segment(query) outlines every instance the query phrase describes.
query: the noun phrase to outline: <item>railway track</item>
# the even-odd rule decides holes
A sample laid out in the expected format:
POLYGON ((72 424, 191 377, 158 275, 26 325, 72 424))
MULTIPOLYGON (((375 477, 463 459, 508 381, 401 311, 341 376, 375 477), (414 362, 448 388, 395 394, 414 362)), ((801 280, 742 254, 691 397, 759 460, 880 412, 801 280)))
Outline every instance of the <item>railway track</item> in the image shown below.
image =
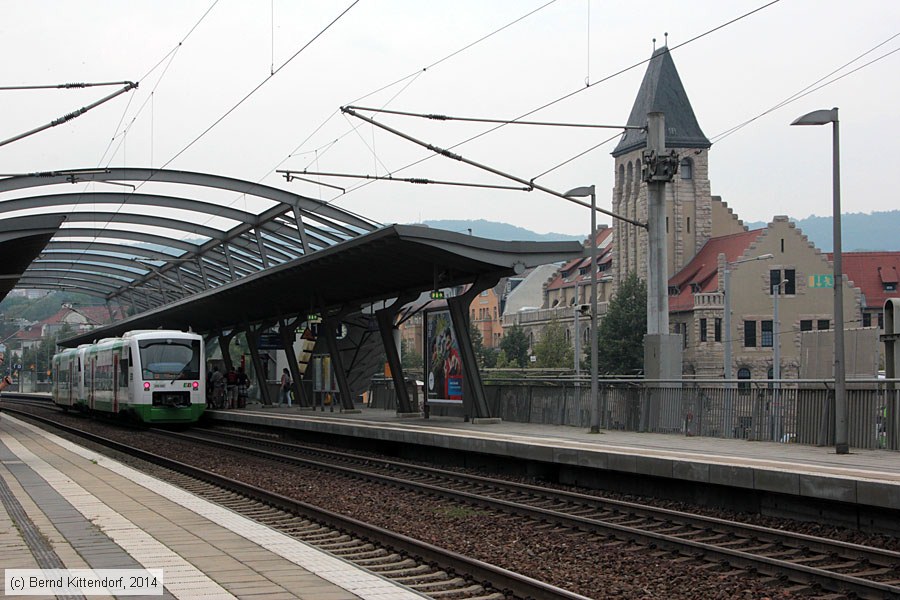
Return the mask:
POLYGON ((276 494, 215 473, 176 461, 105 438, 14 407, 5 402, 3 410, 56 428, 89 441, 142 460, 154 465, 154 475, 189 491, 379 575, 395 581, 420 593, 425 597, 482 600, 532 599, 537 600, 590 600, 583 596, 477 560, 377 527, 356 520, 319 509, 315 506, 276 494))
POLYGON ((653 548, 727 564, 733 567, 795 582, 798 591, 826 590, 862 598, 900 598, 900 553, 796 533, 621 501, 431 468, 324 450, 320 448, 231 433, 194 430, 188 433, 172 434, 194 443, 205 442, 242 453, 253 452, 271 459, 285 461, 308 468, 337 471, 349 477, 405 488, 415 493, 438 494, 455 502, 522 516, 545 523, 623 540, 635 541, 653 548))

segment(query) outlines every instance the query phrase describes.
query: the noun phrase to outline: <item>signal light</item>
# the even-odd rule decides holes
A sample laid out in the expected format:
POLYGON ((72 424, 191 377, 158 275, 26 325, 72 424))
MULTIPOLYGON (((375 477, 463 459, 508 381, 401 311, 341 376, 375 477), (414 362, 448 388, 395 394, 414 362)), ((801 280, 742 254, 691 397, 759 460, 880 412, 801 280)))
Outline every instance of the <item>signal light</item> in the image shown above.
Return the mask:
POLYGON ((194 381, 192 384, 192 389, 195 391, 199 389, 199 383, 198 381, 194 381))
POLYGON ((430 298, 433 300, 441 300, 445 299, 445 294, 443 290, 433 290, 430 294, 430 298))
POLYGON ((150 390, 151 386, 150 382, 144 382, 143 387, 145 392, 150 390))

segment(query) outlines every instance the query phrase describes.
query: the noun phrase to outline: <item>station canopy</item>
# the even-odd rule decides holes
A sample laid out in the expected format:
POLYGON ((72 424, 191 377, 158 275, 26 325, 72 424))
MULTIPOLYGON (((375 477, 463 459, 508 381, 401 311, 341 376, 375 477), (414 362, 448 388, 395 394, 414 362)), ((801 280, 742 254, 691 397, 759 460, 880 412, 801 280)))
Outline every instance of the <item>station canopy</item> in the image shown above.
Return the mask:
POLYGON ((107 327, 63 342, 72 345, 134 329, 173 328, 209 333, 267 323, 305 312, 338 309, 345 312, 410 293, 470 283, 481 277, 502 277, 536 265, 567 260, 584 253, 578 242, 503 242, 413 225, 384 225, 327 203, 270 186, 210 174, 138 168, 76 169, 0 178, 0 217, 6 237, 0 237, 4 260, 0 292, 4 297, 11 288, 65 290, 94 296, 111 306, 120 307, 132 316, 107 327))

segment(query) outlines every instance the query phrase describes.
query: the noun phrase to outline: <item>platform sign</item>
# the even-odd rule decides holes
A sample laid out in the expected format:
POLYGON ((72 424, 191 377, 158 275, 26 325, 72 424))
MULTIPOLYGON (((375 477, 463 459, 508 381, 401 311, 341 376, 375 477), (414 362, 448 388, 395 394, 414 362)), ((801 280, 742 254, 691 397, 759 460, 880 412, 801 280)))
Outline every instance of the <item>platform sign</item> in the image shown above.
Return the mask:
POLYGON ((815 275, 809 275, 808 284, 810 288, 834 288, 834 279, 833 274, 817 274, 815 275))
POLYGON ((462 403, 463 374, 458 342, 453 331, 450 312, 446 310, 426 312, 425 353, 425 365, 427 398, 429 402, 462 403))
POLYGON ((276 350, 283 349, 283 346, 280 334, 276 333, 267 332, 258 334, 258 341, 257 348, 261 350, 276 350))

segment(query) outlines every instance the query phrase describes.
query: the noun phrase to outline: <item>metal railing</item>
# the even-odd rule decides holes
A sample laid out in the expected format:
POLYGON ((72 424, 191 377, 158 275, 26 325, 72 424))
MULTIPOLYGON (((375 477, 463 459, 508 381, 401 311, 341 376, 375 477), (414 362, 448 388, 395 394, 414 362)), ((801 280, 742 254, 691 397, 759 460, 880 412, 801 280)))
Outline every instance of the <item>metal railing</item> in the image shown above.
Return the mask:
MULTIPOLYGON (((828 446, 834 443, 833 380, 688 380, 600 379, 598 401, 601 427, 608 430, 660 433, 828 446)), ((513 422, 589 427, 591 423, 590 385, 587 379, 561 378, 513 378, 485 376, 485 391, 491 415, 513 422)), ((899 380, 848 380, 849 444, 855 448, 900 450, 900 391, 899 380)), ((389 409, 395 407, 385 389, 380 389, 378 407, 389 409)), ((373 391, 382 385, 373 382, 373 391)))

